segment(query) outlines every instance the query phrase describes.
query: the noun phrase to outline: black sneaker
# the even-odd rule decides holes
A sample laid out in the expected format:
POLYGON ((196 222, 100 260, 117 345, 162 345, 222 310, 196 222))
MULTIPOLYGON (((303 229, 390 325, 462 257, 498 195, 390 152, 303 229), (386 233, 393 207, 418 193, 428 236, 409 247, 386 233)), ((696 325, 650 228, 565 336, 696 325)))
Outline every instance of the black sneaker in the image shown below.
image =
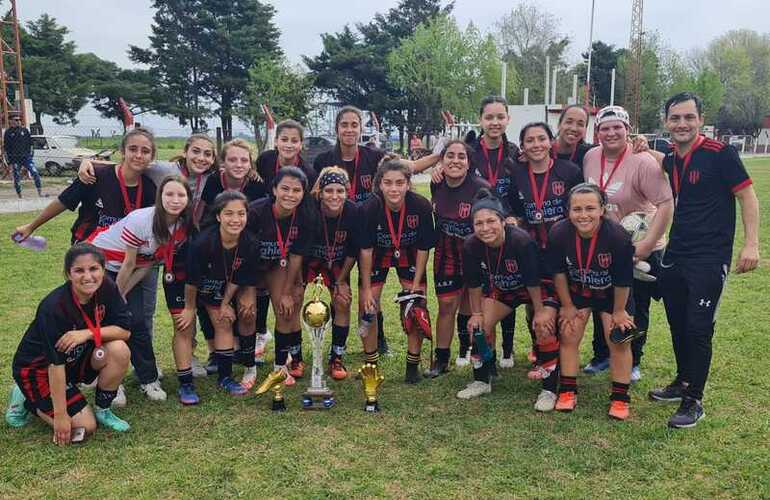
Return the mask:
POLYGON ((424 372, 423 375, 426 378, 436 378, 441 375, 449 372, 449 367, 448 362, 441 362, 435 361, 434 366, 424 372))
POLYGON ((705 417, 705 413, 701 402, 691 397, 683 397, 682 401, 677 411, 668 421, 668 427, 680 429, 681 428, 691 428, 696 426, 698 421, 705 417))
POLYGON ((611 332, 609 337, 611 342, 618 344, 627 343, 632 341, 644 335, 644 333, 633 327, 624 329, 617 327, 611 330, 611 332))
POLYGON ((419 364, 406 363, 405 383, 410 384, 415 384, 419 383, 421 378, 419 372, 419 364))
POLYGON ((654 389, 648 392, 649 399, 653 401, 664 402, 681 402, 684 395, 685 387, 682 383, 675 381, 665 387, 654 389))

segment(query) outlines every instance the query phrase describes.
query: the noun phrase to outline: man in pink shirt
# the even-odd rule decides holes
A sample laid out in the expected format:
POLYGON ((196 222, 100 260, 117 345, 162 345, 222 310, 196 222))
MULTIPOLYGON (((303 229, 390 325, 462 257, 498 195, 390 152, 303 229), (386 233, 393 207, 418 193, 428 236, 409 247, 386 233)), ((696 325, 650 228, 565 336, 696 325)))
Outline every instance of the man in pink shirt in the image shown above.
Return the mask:
MULTIPOLYGON (((583 170, 586 181, 598 185, 607 197, 607 216, 618 222, 631 213, 643 212, 652 217, 646 237, 635 243, 635 260, 645 260, 651 265, 651 274, 655 275, 659 266, 661 250, 665 247, 665 232, 671 221, 674 207, 671 189, 662 168, 653 156, 646 152, 634 153, 628 139, 630 127, 628 114, 621 106, 607 106, 599 111, 596 118, 596 124, 600 146, 592 149, 585 155, 583 170)), ((651 298, 658 300, 660 296, 655 282, 645 282, 635 279, 633 289, 635 308, 634 318, 640 335, 632 344, 633 364, 631 381, 641 379, 640 362, 649 324, 649 307, 651 298)), ((594 357, 584 369, 585 373, 595 373, 607 369, 609 352, 602 332, 601 322, 594 321, 594 357)))

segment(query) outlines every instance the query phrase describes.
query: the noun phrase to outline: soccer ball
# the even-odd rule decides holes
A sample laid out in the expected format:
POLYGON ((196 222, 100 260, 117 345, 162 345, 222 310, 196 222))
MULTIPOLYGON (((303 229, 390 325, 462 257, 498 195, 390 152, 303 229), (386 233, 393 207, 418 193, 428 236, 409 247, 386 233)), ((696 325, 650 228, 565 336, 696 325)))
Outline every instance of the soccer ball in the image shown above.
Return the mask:
POLYGON ((644 239, 649 229, 649 224, 651 217, 649 214, 642 212, 633 212, 624 217, 620 222, 623 228, 631 234, 633 244, 644 239))

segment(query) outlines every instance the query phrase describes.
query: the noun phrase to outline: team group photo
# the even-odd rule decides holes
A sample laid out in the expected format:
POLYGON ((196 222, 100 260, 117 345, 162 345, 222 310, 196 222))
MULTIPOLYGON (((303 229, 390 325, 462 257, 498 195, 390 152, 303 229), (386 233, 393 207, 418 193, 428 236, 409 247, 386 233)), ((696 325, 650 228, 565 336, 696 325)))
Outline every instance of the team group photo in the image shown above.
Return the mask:
POLYGON ((0 357, 4 420, 0 433, 0 497, 210 497, 583 498, 612 493, 637 498, 763 498, 770 494, 768 396, 767 223, 770 180, 770 30, 733 12, 720 21, 682 7, 581 0, 565 11, 561 2, 468 5, 465 1, 402 0, 364 7, 334 0, 326 7, 277 1, 154 0, 132 6, 91 1, 83 14, 56 2, 2 1, 0 124, 3 128, 0 197, 2 283, 0 357), (131 36, 104 33, 101 43, 83 29, 97 22, 114 26, 122 14, 131 36), (688 17, 715 24, 706 38, 688 17))

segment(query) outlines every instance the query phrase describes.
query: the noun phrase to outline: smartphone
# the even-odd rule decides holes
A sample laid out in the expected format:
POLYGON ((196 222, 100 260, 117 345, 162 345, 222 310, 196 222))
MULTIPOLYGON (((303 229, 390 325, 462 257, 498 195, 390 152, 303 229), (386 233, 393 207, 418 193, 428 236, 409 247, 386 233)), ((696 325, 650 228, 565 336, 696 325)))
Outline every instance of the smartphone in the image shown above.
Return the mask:
POLYGON ((71 434, 71 443, 80 443, 84 441, 86 433, 84 427, 78 427, 72 429, 71 434))

